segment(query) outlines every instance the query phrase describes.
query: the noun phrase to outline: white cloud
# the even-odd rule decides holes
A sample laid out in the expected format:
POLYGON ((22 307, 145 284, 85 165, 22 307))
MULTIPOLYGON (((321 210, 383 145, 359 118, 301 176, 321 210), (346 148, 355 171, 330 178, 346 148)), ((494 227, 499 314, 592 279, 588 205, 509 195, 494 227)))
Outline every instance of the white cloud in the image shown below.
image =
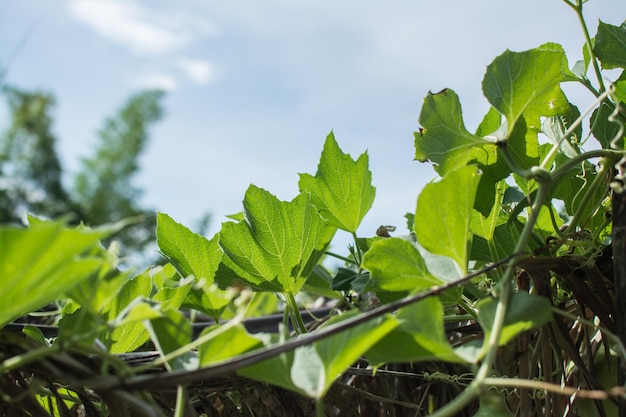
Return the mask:
POLYGON ((134 53, 142 55, 153 55, 169 53, 185 46, 201 33, 207 33, 213 30, 209 25, 191 16, 151 10, 135 2, 129 1, 124 2, 116 0, 75 0, 69 3, 69 9, 73 17, 85 24, 105 38, 118 43, 128 48, 134 53))
POLYGON ((153 73, 155 74, 150 74, 140 79, 138 83, 143 87, 147 88, 151 88, 160 89, 167 91, 173 91, 177 90, 179 86, 178 82, 175 78, 165 74, 153 73))
POLYGON ((186 58, 181 58, 177 60, 177 65, 194 83, 204 85, 216 80, 216 72, 214 66, 209 62, 203 60, 186 58))

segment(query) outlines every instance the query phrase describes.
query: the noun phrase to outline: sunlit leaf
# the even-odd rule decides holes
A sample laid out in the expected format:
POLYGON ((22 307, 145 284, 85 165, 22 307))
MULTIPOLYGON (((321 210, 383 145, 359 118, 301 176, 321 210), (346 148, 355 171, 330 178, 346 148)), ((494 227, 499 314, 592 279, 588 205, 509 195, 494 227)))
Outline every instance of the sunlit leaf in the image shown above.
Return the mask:
POLYGON ((371 277, 366 286, 365 291, 374 291, 379 299, 385 303, 399 299, 413 292, 418 292, 442 284, 441 280, 430 274, 423 258, 413 243, 407 240, 399 238, 389 238, 376 241, 364 256, 362 266, 370 271, 371 277))
MULTIPOLYGON (((144 322, 154 344, 162 356, 168 354, 186 345, 191 341, 192 335, 191 325, 188 319, 180 312, 176 310, 167 310, 162 312, 161 316, 144 322)), ((198 364, 191 361, 196 355, 181 355, 167 362, 167 365, 170 370, 193 369, 198 364)))
MULTIPOLYGON (((222 332, 200 346, 198 351, 200 366, 206 366, 239 355, 262 346, 261 340, 250 335, 242 324, 240 324, 222 332)), ((202 336, 219 328, 219 324, 203 330, 202 336)))
POLYGON ((476 166, 466 166, 450 172, 438 182, 427 184, 418 197, 414 226, 417 239, 422 246, 430 252, 439 255, 447 256, 455 260, 463 273, 467 270, 468 253, 469 229, 474 201, 480 177, 476 166))
POLYGON ((383 338, 367 352, 366 356, 374 368, 386 363, 405 363, 423 361, 443 361, 460 363, 465 362, 454 351, 450 345, 444 327, 443 318, 444 314, 442 305, 439 299, 435 297, 430 297, 409 306, 400 309, 396 317, 400 324, 383 338))
POLYGON ((316 175, 300 174, 299 186, 301 191, 312 193, 312 203, 318 207, 322 216, 335 226, 349 232, 356 232, 362 220, 373 204, 376 189, 371 184, 371 173, 368 166, 368 155, 364 152, 356 161, 341 151, 332 132, 327 137, 318 167, 316 175))
POLYGON ((570 74, 563 49, 560 45, 549 43, 534 49, 522 52, 513 52, 508 50, 494 60, 488 67, 482 83, 483 92, 493 107, 505 116, 508 125, 507 130, 507 137, 512 134, 523 115, 528 129, 539 131, 539 116, 554 116, 568 111, 568 101, 560 87, 560 83, 566 79, 565 74, 570 74))
POLYGON ((464 166, 473 161, 486 165, 494 164, 497 159, 496 148, 492 142, 470 133, 466 128, 463 121, 461 105, 458 97, 453 90, 447 89, 434 94, 429 92, 424 101, 419 118, 419 122, 423 129, 415 134, 415 159, 422 162, 429 161, 435 164, 437 172, 442 176, 455 169, 464 166))
POLYGON ((205 279, 209 284, 213 282, 214 276, 222 256, 222 252, 218 244, 217 236, 210 240, 193 232, 186 227, 176 222, 169 215, 162 213, 157 213, 157 243, 162 253, 179 271, 184 277, 192 275, 199 279, 205 279))
POLYGON ((320 256, 323 249, 319 245, 326 232, 326 225, 311 202, 309 194, 303 192, 290 202, 283 202, 268 192, 253 185, 247 189, 244 201, 246 220, 237 223, 231 222, 223 223, 220 235, 220 243, 225 253, 223 263, 241 279, 251 286, 261 290, 296 293, 307 278, 303 274, 311 257, 320 256))
POLYGON ((66 291, 95 274, 104 263, 102 257, 91 255, 93 249, 97 248, 102 233, 83 228, 74 229, 66 227, 63 223, 51 222, 36 222, 28 230, 9 227, 0 228, 0 306, 0 327, 14 319, 39 308, 51 302, 66 291))

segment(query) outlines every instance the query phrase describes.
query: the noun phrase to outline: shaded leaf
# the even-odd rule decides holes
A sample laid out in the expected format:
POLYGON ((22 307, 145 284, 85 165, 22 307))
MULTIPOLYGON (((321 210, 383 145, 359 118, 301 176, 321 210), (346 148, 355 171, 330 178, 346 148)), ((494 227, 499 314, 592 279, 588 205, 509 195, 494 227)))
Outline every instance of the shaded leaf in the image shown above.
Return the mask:
MULTIPOLYGON (((499 345, 501 346, 506 344, 522 332, 528 330, 540 327, 552 320, 552 306, 547 298, 522 292, 513 293, 511 299, 508 303, 508 309, 506 313, 504 325, 499 341, 499 345)), ((489 339, 492 328, 498 300, 489 297, 479 301, 477 305, 479 321, 485 332, 485 340, 489 339)))
POLYGON ((622 68, 626 68, 626 22, 619 26, 614 26, 600 21, 598 27, 594 45, 594 51, 601 63, 603 69, 622 68))
POLYGON ((374 291, 379 299, 384 303, 390 302, 406 296, 413 292, 418 292, 442 284, 441 280, 431 275, 422 256, 413 243, 404 239, 398 238, 387 238, 375 242, 363 258, 362 266, 370 271, 371 277, 365 288, 366 291, 374 291))
POLYGON ((437 165, 435 169, 442 176, 454 169, 464 166, 473 161, 486 165, 494 164, 497 159, 496 148, 493 143, 471 134, 465 127, 463 120, 461 105, 458 97, 453 90, 445 89, 438 93, 429 93, 424 100, 419 118, 419 122, 423 129, 415 134, 415 159, 421 162, 430 161, 437 165))

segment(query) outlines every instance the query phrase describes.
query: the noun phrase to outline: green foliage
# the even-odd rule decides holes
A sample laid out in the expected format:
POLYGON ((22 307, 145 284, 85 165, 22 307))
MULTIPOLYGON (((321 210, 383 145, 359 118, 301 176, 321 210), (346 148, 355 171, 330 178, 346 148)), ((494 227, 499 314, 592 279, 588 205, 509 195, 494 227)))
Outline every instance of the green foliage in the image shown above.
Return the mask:
POLYGON ((155 214, 137 205, 141 190, 131 183, 139 168, 138 161, 148 142, 149 127, 161 118, 163 113, 162 105, 163 93, 159 91, 146 91, 132 97, 116 116, 109 118, 99 133, 100 141, 92 157, 84 158, 82 170, 68 182, 74 186, 68 190, 63 186, 66 174, 62 166, 56 150, 56 138, 52 133, 52 117, 55 101, 51 94, 38 91, 30 92, 6 85, 3 90, 9 105, 11 123, 0 139, 0 175, 3 180, 0 186, 0 223, 20 223, 27 213, 49 218, 68 217, 74 223, 82 222, 89 225, 96 226, 137 216, 144 218, 116 235, 116 240, 121 243, 123 252, 137 254, 147 245, 154 241, 155 214))
POLYGON ((44 92, 26 92, 15 88, 5 87, 3 92, 7 98, 11 115, 11 124, 0 139, 0 175, 4 180, 0 190, 0 223, 20 223, 25 211, 57 217, 73 210, 74 206, 62 184, 62 168, 56 149, 56 138, 52 132, 52 114, 55 104, 54 96, 44 92))
POLYGON ((141 248, 154 240, 154 214, 148 212, 137 205, 140 194, 139 188, 132 184, 133 176, 139 171, 138 159, 145 148, 149 137, 148 128, 162 117, 163 111, 161 104, 163 92, 157 90, 143 92, 131 97, 116 116, 109 118, 99 133, 100 139, 93 156, 82 159, 82 168, 75 178, 74 193, 83 213, 85 213, 85 221, 90 224, 100 224, 140 215, 147 216, 146 223, 135 229, 130 228, 117 237, 124 245, 141 248))
MULTIPOLYGON (((587 43, 583 60, 571 70, 561 45, 547 44, 522 52, 505 51, 488 65, 481 87, 491 106, 473 135, 464 125, 460 98, 450 89, 427 95, 419 115, 421 128, 414 138, 415 160, 432 163, 440 178, 426 185, 417 198, 416 210, 406 216, 410 234, 391 238, 392 228, 382 226, 376 236, 357 237, 357 231, 376 196, 366 152, 355 160, 341 150, 332 132, 325 140, 316 175, 300 174, 298 195, 286 202, 254 184, 244 193, 243 212, 231 217, 214 237, 206 239, 162 213, 157 214, 156 241, 167 264, 149 268, 133 277, 120 269, 115 244, 105 249, 97 243, 119 230, 123 223, 92 229, 31 218, 29 229, 0 226, 0 326, 51 302, 61 305, 58 336, 51 344, 34 327, 26 327, 27 343, 3 334, 0 390, 22 384, 36 368, 32 363, 54 356, 41 383, 53 377, 56 363, 71 364, 81 379, 62 380, 89 409, 108 408, 111 415, 120 409, 114 394, 124 390, 177 389, 176 413, 183 416, 188 384, 223 376, 252 378, 316 400, 317 416, 324 414, 324 399, 358 378, 344 378, 346 373, 383 372, 423 379, 405 397, 427 386, 417 404, 430 404, 429 410, 411 410, 411 415, 488 415, 543 415, 549 409, 560 416, 568 408, 586 410, 585 401, 560 400, 553 396, 587 393, 587 382, 608 398, 615 382, 596 379, 600 358, 607 364, 626 359, 614 321, 621 307, 616 299, 612 262, 621 254, 612 251, 620 234, 611 235, 612 219, 626 216, 612 200, 623 193, 625 74, 607 89, 600 68, 625 68, 624 29, 601 22, 593 46, 582 17, 582 4, 566 1, 580 16, 587 43), (581 82, 595 97, 590 127, 560 87, 563 82, 581 82), (333 299, 332 313, 325 323, 305 326, 300 309, 320 294, 333 299), (248 333, 243 318, 267 315, 280 305, 284 319, 277 332, 248 333), (346 256, 327 251, 337 228, 352 234, 354 241, 346 256), (118 358, 143 349, 155 350, 159 358, 133 368, 118 358), (446 401, 437 402, 430 390, 437 378, 459 389, 446 401), (205 314, 212 318, 194 340, 195 319, 205 314), (89 373, 66 352, 98 364, 89 373), (585 150, 585 136, 594 135, 602 149, 585 150), (592 67, 597 75, 596 85, 585 75, 592 67), (398 362, 411 372, 393 371, 398 362), (324 261, 332 257, 343 262, 338 266, 324 261), (19 380, 9 378, 24 368, 19 380), (525 388, 509 392, 498 387, 525 388)), ((76 182, 83 210, 101 223, 143 212, 133 204, 138 190, 120 182, 137 171, 136 160, 147 139, 147 126, 161 117, 160 92, 138 95, 102 130, 100 147, 76 182)), ((0 170, 16 169, 18 156, 29 153, 15 146, 17 134, 43 139, 54 171, 54 138, 48 134, 49 124, 41 123, 34 134, 19 127, 3 149, 0 170)), ((20 95, 15 110, 34 112, 38 121, 45 121, 48 102, 20 95)), ((244 401, 250 390, 237 386, 217 399, 223 409, 226 397, 244 401)), ((150 396, 143 393, 124 404, 151 410, 150 396)), ((387 391, 389 402, 405 407, 408 402, 387 391)), ((57 385, 38 394, 59 399, 57 385)), ((375 379, 365 389, 387 385, 375 379)), ((395 379, 394 390, 409 383, 395 379)), ((594 403, 602 415, 604 403, 594 403)))
POLYGON ((316 175, 300 174, 299 186, 301 191, 311 193, 312 203, 318 207, 320 214, 336 227, 355 234, 362 220, 373 204, 376 189, 371 184, 371 173, 368 168, 368 156, 365 152, 355 161, 348 155, 343 153, 339 147, 332 132, 326 140, 316 175))
POLYGON ((414 223, 414 230, 420 244, 433 254, 447 256, 456 261, 460 269, 465 272, 467 268, 468 258, 468 246, 471 234, 469 228, 480 175, 475 167, 467 166, 447 173, 439 182, 427 184, 418 197, 414 223))

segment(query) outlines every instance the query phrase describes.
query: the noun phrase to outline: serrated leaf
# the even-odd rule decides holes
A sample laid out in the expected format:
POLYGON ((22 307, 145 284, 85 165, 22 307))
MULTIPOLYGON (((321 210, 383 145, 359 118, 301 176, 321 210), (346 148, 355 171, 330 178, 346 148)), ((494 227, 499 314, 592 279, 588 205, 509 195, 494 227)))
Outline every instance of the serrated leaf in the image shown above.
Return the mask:
POLYGON ((447 256, 455 260, 463 274, 467 271, 469 230, 473 207, 480 176, 475 166, 466 166, 450 172, 438 182, 427 184, 418 197, 414 227, 415 233, 418 241, 425 249, 434 254, 447 256))
POLYGON ((365 253, 362 264, 364 268, 370 271, 371 277, 365 288, 366 291, 374 291, 379 299, 384 303, 390 302, 406 296, 413 292, 418 292, 442 284, 441 280, 431 275, 422 256, 414 245, 405 239, 397 238, 387 238, 375 242, 369 251, 365 253))
MULTIPOLYGON (((150 334, 152 340, 160 354, 164 356, 175 351, 191 342, 192 334, 192 329, 189 320, 180 312, 176 310, 168 310, 161 313, 161 316, 145 322, 144 323, 150 334)), ((189 354, 178 356, 165 363, 169 370, 186 370, 197 368, 197 361, 195 361, 195 354, 189 354)))
POLYGON ((312 203, 318 207, 323 217, 328 219, 330 223, 343 230, 354 233, 371 207, 375 197, 375 188, 371 184, 371 174, 369 167, 367 152, 363 153, 355 162, 349 155, 342 152, 338 145, 332 132, 326 138, 316 175, 300 174, 299 185, 300 190, 304 192, 310 192, 312 196, 312 203))
POLYGON ((465 165, 473 161, 486 165, 494 164, 497 159, 496 148, 493 143, 470 133, 465 127, 463 120, 461 105, 458 97, 452 89, 445 89, 438 93, 429 93, 424 100, 419 119, 422 130, 415 133, 415 159, 421 162, 430 161, 437 165, 435 169, 442 176, 452 170, 465 165))
POLYGON ((430 297, 409 306, 401 308, 396 317, 400 322, 399 326, 390 332, 368 351, 367 358, 374 368, 386 363, 405 363, 423 361, 442 361, 460 363, 465 362, 454 351, 448 342, 448 338, 445 333, 443 318, 444 314, 443 307, 439 299, 435 297, 430 297))
POLYGON ((252 185, 247 190, 244 201, 245 220, 237 223, 229 222, 223 224, 220 236, 220 244, 224 251, 223 264, 249 285, 260 290, 296 293, 304 283, 311 257, 319 257, 323 251, 319 244, 327 234, 326 224, 312 204, 308 193, 302 193, 289 203, 281 201, 267 191, 252 185))
POLYGON ((157 213, 157 227, 156 231, 157 243, 162 253, 179 271, 183 277, 192 275, 199 279, 205 279, 209 284, 214 282, 214 276, 222 257, 222 252, 218 243, 218 235, 210 240, 193 232, 186 227, 178 223, 165 213, 157 213))
POLYGON ((104 263, 103 258, 90 255, 96 248, 103 233, 83 228, 67 228, 64 223, 39 221, 32 223, 28 230, 9 227, 0 227, 0 312, 0 327, 14 319, 39 308, 51 302, 63 293, 97 273, 104 263))
MULTIPOLYGON (((611 149, 611 142, 615 139, 619 139, 617 136, 620 131, 621 126, 617 123, 609 120, 609 116, 613 113, 613 109, 608 104, 603 102, 598 108, 596 108, 592 114, 590 121, 590 127, 594 137, 599 141, 603 149, 611 149)), ((618 144, 623 146, 623 137, 621 142, 617 141, 618 144)), ((623 115, 621 118, 621 123, 625 122, 623 115)))
POLYGON ((626 22, 619 26, 614 26, 600 21, 599 23, 594 45, 594 51, 601 63, 603 69, 622 68, 626 68, 626 22))
MULTIPOLYGON (((200 366, 207 366, 217 362, 237 356, 262 346, 262 341, 254 337, 247 332, 243 324, 239 324, 222 332, 201 345, 198 350, 200 366)), ((201 336, 217 329, 220 325, 214 325, 202 331, 201 336)))
MULTIPOLYGON (((276 357, 242 369, 237 372, 249 378, 274 384, 312 398, 320 398, 324 396, 334 381, 351 365, 379 340, 396 327, 398 321, 392 318, 382 317, 353 327, 308 345, 298 348, 293 352, 282 354, 276 357)), ((345 313, 339 320, 354 316, 345 313)), ((328 322, 332 326, 334 322, 328 322)))
POLYGON ((215 236, 210 240, 193 232, 186 227, 178 223, 165 213, 157 213, 157 243, 162 253, 176 268, 183 277, 194 276, 197 282, 196 287, 189 292, 186 302, 187 306, 207 314, 217 320, 232 298, 231 294, 212 285, 215 281, 215 275, 221 261, 223 253, 218 243, 219 235, 215 236))
POLYGON ((568 101, 560 87, 560 82, 564 81, 569 71, 563 48, 557 44, 546 44, 537 48, 522 52, 513 52, 508 50, 494 60, 488 67, 482 83, 483 93, 494 108, 504 115, 507 121, 507 138, 512 134, 519 120, 524 116, 528 129, 539 130, 539 116, 553 116, 566 112, 568 108, 568 101))

